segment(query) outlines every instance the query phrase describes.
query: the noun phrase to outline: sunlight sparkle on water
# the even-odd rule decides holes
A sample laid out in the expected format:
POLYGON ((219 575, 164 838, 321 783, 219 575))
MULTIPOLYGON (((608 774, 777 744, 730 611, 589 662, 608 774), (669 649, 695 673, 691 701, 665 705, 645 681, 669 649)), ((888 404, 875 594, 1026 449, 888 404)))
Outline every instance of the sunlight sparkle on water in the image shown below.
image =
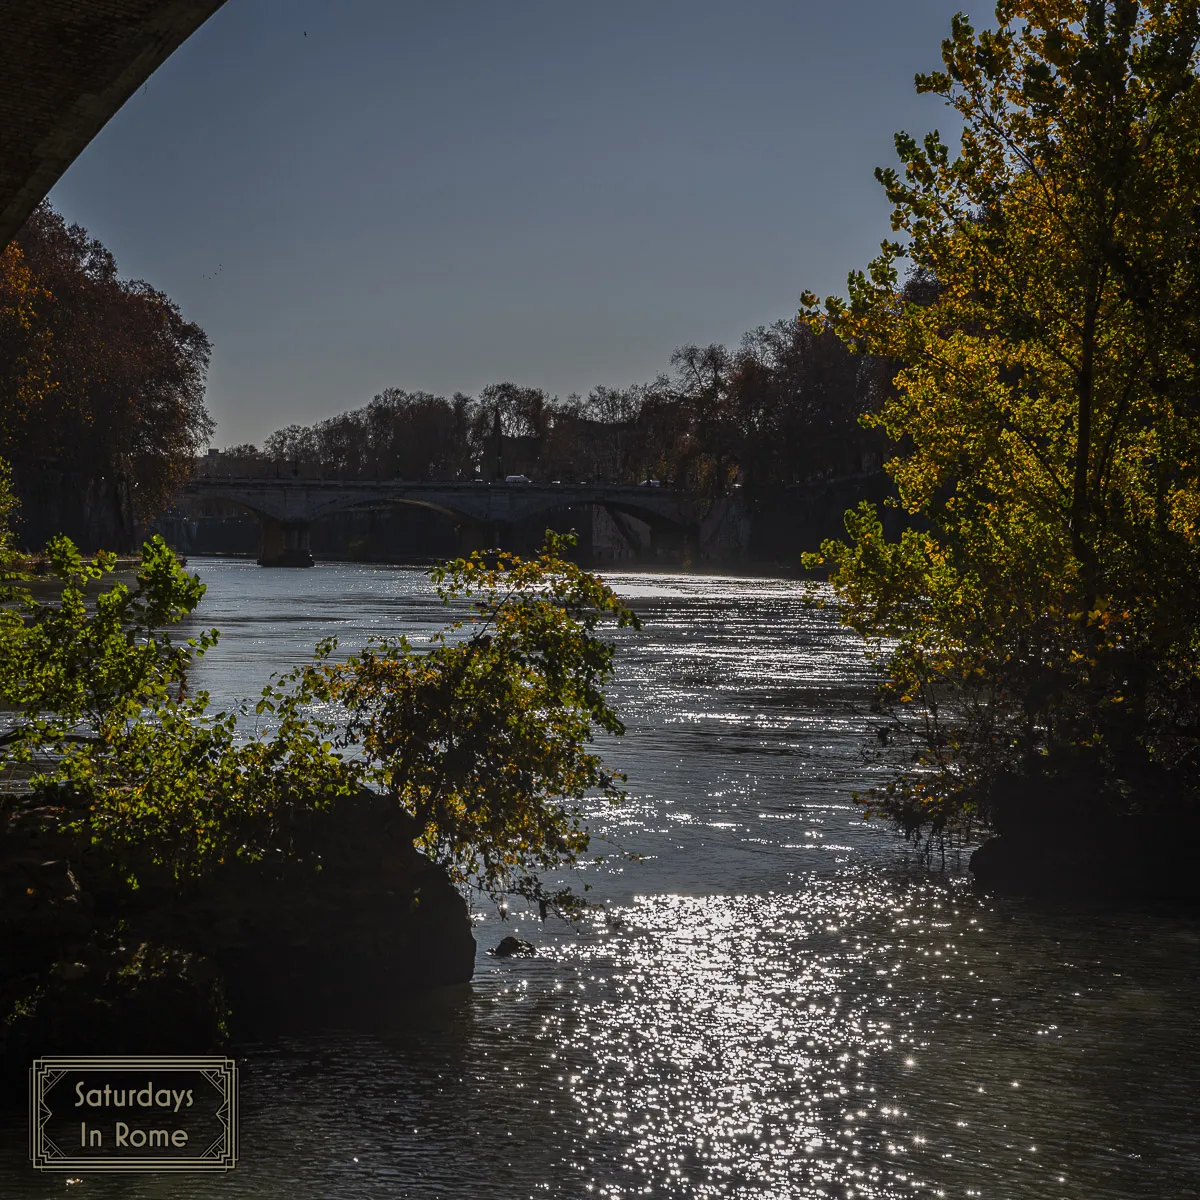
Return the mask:
MULTIPOLYGON (((480 949, 472 988, 398 1016, 385 1035, 332 1034, 243 1049, 243 1163, 218 1185, 197 1178, 88 1179, 85 1190, 105 1200, 380 1200, 427 1196, 527 1200, 528 1196, 881 1200, 923 1195, 1025 1200, 1106 1200, 1200 1194, 1194 1111, 1200 1088, 1200 996, 1193 984, 1200 929, 1194 920, 1087 914, 1064 917, 974 897, 963 878, 966 856, 930 871, 884 829, 862 820, 849 795, 878 777, 861 752, 880 722, 868 705, 873 669, 831 611, 804 607, 795 581, 610 573, 609 580, 643 617, 643 631, 620 631, 613 701, 629 728, 625 739, 598 738, 599 750, 629 776, 629 802, 587 801, 587 817, 608 860, 581 873, 606 911, 576 929, 541 923, 514 903, 506 923, 488 908, 472 922, 480 949), (537 958, 499 961, 484 952, 510 931, 537 944, 537 958)), ((347 649, 378 633, 425 637, 446 615, 419 571, 338 564, 276 574, 245 563, 194 561, 208 587, 195 627, 220 626, 224 637, 194 675, 220 708, 259 692, 268 674, 302 661, 318 637, 337 631, 347 649)), ((26 1167, 22 1116, 13 1156, 0 1162, 0 1194, 26 1200, 55 1194, 26 1167)))

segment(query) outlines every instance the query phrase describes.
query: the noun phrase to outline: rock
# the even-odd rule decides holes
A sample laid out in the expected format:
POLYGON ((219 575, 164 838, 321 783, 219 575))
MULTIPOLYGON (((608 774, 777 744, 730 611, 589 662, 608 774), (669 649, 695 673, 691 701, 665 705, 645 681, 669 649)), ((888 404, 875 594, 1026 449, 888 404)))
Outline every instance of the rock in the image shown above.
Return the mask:
POLYGON ((530 943, 509 934, 497 946, 488 952, 497 957, 532 957, 537 955, 537 949, 530 943))
POLYGON ((297 857, 262 870, 258 864, 231 862, 177 912, 175 936, 213 960, 222 970, 237 1035, 252 1037, 343 1019, 366 1022, 387 1018, 400 998, 433 988, 468 983, 473 973, 476 949, 466 903, 443 870, 414 849, 419 827, 388 798, 367 790, 320 812, 301 809, 288 833, 297 857))
POLYGON ((1070 829, 1038 830, 1016 829, 988 839, 971 856, 969 866, 977 887, 1005 895, 1129 903, 1178 903, 1193 905, 1200 902, 1200 840, 1195 829, 1163 829, 1158 823, 1128 818, 1099 821, 1070 829))
POLYGON ((1118 787, 1092 764, 1083 761, 1054 771, 1001 773, 991 784, 984 807, 991 815, 994 834, 971 857, 970 868, 978 887, 1001 894, 1092 903, 1194 905, 1200 902, 1200 813, 1192 796, 1161 773, 1132 776, 1118 787))
POLYGON ((4 979, 7 1020, 0 1022, 0 1097, 16 1097, 25 1089, 29 1061, 36 1055, 191 1055, 217 1052, 226 1039, 226 1008, 219 979, 211 965, 175 949, 142 944, 132 949, 106 942, 81 949, 82 961, 60 961, 49 970, 23 979, 4 979))
POLYGON ((149 1037, 149 1052, 163 1053, 169 1044, 196 1054, 230 1030, 240 1037, 258 1037, 340 1021, 389 1019, 400 996, 470 981, 477 952, 466 903, 444 870, 415 850, 418 825, 386 797, 365 790, 319 811, 297 804, 280 838, 294 853, 254 863, 232 857, 201 882, 182 885, 149 862, 135 864, 140 887, 131 890, 102 851, 64 832, 53 811, 0 814, 0 1042, 5 1041, 5 1018, 12 1018, 6 1048, 17 1055, 62 1043, 64 1053, 112 1054, 149 1037))

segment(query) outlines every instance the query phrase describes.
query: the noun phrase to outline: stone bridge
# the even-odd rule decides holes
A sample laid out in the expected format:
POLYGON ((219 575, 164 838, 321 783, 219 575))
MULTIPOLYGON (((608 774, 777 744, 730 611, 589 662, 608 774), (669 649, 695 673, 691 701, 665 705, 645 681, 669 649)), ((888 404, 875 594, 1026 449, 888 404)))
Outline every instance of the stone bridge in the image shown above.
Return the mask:
POLYGON ((391 503, 423 506, 448 516, 459 528, 463 550, 501 544, 505 529, 567 507, 595 505, 644 521, 654 529, 677 531, 685 537, 697 528, 700 515, 692 495, 669 488, 644 485, 583 484, 430 483, 209 477, 193 480, 180 490, 183 497, 227 501, 256 515, 262 534, 259 564, 266 566, 312 566, 313 560, 308 539, 312 523, 325 516, 357 508, 391 503))

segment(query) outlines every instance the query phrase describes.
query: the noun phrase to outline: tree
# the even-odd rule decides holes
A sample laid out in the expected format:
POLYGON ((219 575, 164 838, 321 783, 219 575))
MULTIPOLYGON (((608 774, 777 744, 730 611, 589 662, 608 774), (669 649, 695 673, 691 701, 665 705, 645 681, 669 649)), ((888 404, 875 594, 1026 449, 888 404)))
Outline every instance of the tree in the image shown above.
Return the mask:
POLYGON ((305 463, 320 464, 315 427, 309 427, 292 424, 269 435, 264 444, 264 454, 271 460, 287 464, 305 463))
POLYGON ((0 252, 0 394, 4 419, 0 426, 1 450, 16 446, 22 427, 38 420, 38 413, 51 386, 49 370, 49 330, 37 322, 37 309, 49 299, 45 288, 37 283, 19 246, 12 242, 0 252))
POLYGON ((186 478, 196 453, 206 444, 214 426, 202 403, 211 344, 200 328, 184 319, 175 303, 145 282, 120 279, 113 255, 78 225, 69 225, 46 204, 33 213, 13 245, 0 256, 0 413, 0 453, 17 463, 22 479, 52 462, 76 480, 121 478, 129 485, 137 514, 147 519, 165 507, 175 487, 186 478))
POLYGON ((404 637, 375 641, 345 664, 313 666, 298 675, 303 698, 331 702, 349 714, 340 744, 357 748, 366 764, 366 778, 387 791, 424 831, 418 845, 465 883, 471 883, 494 895, 514 892, 538 903, 542 912, 571 910, 579 901, 569 888, 548 889, 540 873, 578 862, 590 843, 578 804, 589 791, 620 799, 619 779, 588 746, 595 729, 619 736, 625 730, 602 691, 611 675, 614 647, 596 635, 603 619, 637 627, 637 619, 597 577, 566 561, 562 554, 573 540, 548 533, 541 556, 527 562, 503 552, 490 562, 477 553, 431 572, 443 603, 469 599, 471 617, 455 621, 427 647, 416 648, 404 637))
POLYGON ((307 426, 292 425, 269 435, 263 453, 269 462, 339 478, 459 479, 471 474, 473 448, 470 435, 470 399, 457 393, 451 400, 424 392, 408 392, 398 388, 386 388, 365 406, 307 426))
POLYGON ((807 294, 802 319, 832 325, 852 346, 900 362, 893 393, 872 422, 904 448, 889 464, 903 506, 926 524, 889 543, 869 505, 846 516, 850 541, 823 546, 848 622, 886 651, 883 696, 915 738, 914 758, 877 802, 912 833, 981 813, 995 820, 1035 806, 1042 821, 1067 813, 1194 810, 1200 775, 1200 326, 1200 92, 1197 75, 1200 4, 1015 0, 997 6, 998 29, 978 34, 960 14, 943 49, 944 70, 917 77, 917 89, 946 99, 964 121, 957 157, 935 132, 919 143, 903 132, 895 140, 905 171, 879 170, 902 242, 886 242, 868 271, 850 276, 849 301, 829 300, 823 317, 807 294), (906 258, 917 270, 921 304, 902 296, 896 266, 906 258))
POLYGON ((674 392, 687 417, 688 433, 675 447, 674 477, 680 483, 708 497, 724 495, 737 477, 739 466, 737 456, 738 440, 729 391, 729 353, 723 345, 711 344, 705 347, 688 345, 675 350, 670 361, 675 371, 674 392))
POLYGON ((480 392, 479 404, 482 411, 489 419, 494 412, 499 412, 502 432, 506 437, 541 439, 546 435, 547 422, 552 401, 542 389, 518 386, 510 382, 486 385, 480 392))
POLYGON ((746 334, 738 351, 731 357, 728 383, 730 403, 738 433, 738 461, 748 495, 755 500, 767 498, 781 487, 803 483, 822 476, 855 474, 862 470, 865 456, 880 455, 887 441, 877 431, 863 430, 858 417, 879 407, 879 360, 852 355, 830 329, 815 330, 804 322, 782 321, 746 334))

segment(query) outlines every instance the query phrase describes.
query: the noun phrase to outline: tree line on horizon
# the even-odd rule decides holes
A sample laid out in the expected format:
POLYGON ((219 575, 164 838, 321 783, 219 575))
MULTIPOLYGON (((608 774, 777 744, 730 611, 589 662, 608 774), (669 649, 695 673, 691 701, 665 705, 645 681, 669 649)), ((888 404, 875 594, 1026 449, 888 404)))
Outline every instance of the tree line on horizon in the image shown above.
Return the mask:
POLYGON ((247 443, 226 448, 218 457, 218 470, 251 474, 291 472, 337 478, 459 481, 522 474, 539 481, 635 483, 651 478, 715 498, 739 484, 749 498, 760 499, 779 489, 828 476, 853 474, 879 465, 887 439, 858 422, 862 414, 878 410, 888 387, 888 370, 882 360, 852 353, 834 334, 794 320, 782 320, 746 334, 734 352, 719 344, 683 346, 671 356, 671 374, 660 374, 654 381, 621 388, 597 386, 585 398, 573 393, 563 400, 541 389, 507 382, 485 386, 476 397, 457 393, 450 397, 389 387, 364 406, 308 425, 292 424, 271 434, 261 447, 247 443))
MULTIPOLYGON (((671 355, 670 370, 650 382, 624 387, 601 386, 561 399, 540 388, 505 382, 489 385, 474 396, 386 388, 364 406, 309 425, 289 424, 258 445, 231 446, 218 455, 219 469, 341 477, 452 481, 520 474, 539 480, 633 483, 652 478, 714 498, 739 485, 754 503, 785 487, 880 466, 889 439, 859 422, 884 404, 895 368, 880 358, 854 353, 832 332, 792 318, 747 332, 738 347, 685 345, 671 355)), ((176 303, 150 284, 120 277, 113 254, 79 225, 68 222, 46 202, 0 255, 0 456, 11 463, 27 517, 36 513, 38 483, 54 477, 82 503, 97 482, 119 487, 129 500, 128 529, 161 513, 202 456, 216 426, 203 401, 211 344, 201 327, 185 319, 176 303)))

